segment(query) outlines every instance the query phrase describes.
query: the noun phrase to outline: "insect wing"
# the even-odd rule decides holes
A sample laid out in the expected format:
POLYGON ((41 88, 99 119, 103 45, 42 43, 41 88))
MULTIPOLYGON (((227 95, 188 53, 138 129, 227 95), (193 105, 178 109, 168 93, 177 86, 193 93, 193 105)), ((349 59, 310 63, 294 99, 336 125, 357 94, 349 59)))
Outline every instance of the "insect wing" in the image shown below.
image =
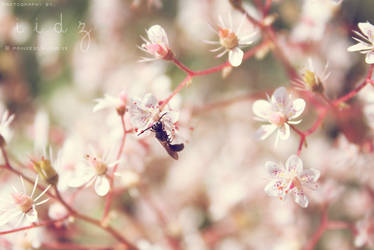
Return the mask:
POLYGON ((179 156, 178 158, 178 154, 177 152, 172 150, 170 147, 170 146, 167 141, 164 141, 158 140, 168 153, 170 156, 176 160, 178 160, 179 156))

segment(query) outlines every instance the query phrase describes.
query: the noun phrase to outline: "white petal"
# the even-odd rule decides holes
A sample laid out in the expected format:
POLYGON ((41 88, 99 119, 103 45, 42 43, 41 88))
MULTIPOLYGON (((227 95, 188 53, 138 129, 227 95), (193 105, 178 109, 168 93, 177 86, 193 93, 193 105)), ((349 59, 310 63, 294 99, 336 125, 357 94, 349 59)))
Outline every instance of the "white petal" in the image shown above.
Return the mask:
POLYGON ((264 100, 258 100, 256 101, 255 101, 252 107, 253 113, 257 116, 265 121, 267 121, 270 117, 273 111, 272 110, 271 105, 268 101, 264 100))
POLYGON ((284 197, 285 193, 284 195, 283 189, 279 188, 280 186, 284 186, 284 183, 280 180, 273 180, 265 186, 264 190, 267 195, 277 197, 284 197))
POLYGON ((305 196, 303 191, 298 191, 296 192, 295 193, 295 202, 301 206, 301 207, 306 208, 308 206, 309 202, 306 196, 305 196))
POLYGON ((34 223, 38 221, 38 214, 34 206, 27 214, 26 212, 26 220, 31 223, 34 223))
POLYGON ((149 39, 152 43, 164 44, 167 48, 169 46, 168 43, 168 39, 165 30, 159 25, 154 25, 147 30, 147 34, 149 39))
POLYGON ((158 102, 155 96, 154 97, 151 93, 147 93, 147 95, 146 93, 142 100, 142 105, 143 105, 147 108, 156 108, 158 106, 158 102))
POLYGON ((352 52, 358 51, 371 49, 371 48, 368 44, 361 42, 359 43, 358 43, 349 47, 348 47, 347 51, 352 52))
POLYGON ((296 174, 298 177, 303 171, 303 163, 301 159, 296 155, 291 155, 286 162, 286 168, 288 172, 292 172, 296 174))
POLYGON ((373 64, 374 62, 374 51, 372 51, 366 54, 365 62, 368 64, 373 64))
POLYGON ((358 23, 358 26, 361 31, 365 36, 369 38, 369 41, 372 36, 373 38, 374 33, 374 26, 368 22, 361 22, 363 23, 358 23))
POLYGON ((305 108, 306 104, 304 100, 300 98, 294 100, 290 112, 289 110, 289 114, 287 114, 289 119, 293 119, 299 117, 303 112, 305 108))
POLYGON ((320 171, 318 169, 310 168, 312 169, 307 169, 303 171, 300 175, 300 179, 303 183, 308 184, 312 184, 316 182, 319 179, 320 175, 320 171))
POLYGON ((287 140, 289 138, 290 134, 290 128, 288 124, 286 122, 283 126, 279 127, 278 132, 279 139, 283 140, 287 140))
POLYGON ((110 187, 109 182, 106 177, 100 176, 99 175, 96 179, 95 184, 95 189, 96 193, 100 196, 105 196, 109 191, 110 187))
POLYGON ((282 171, 282 166, 280 166, 280 165, 276 163, 271 161, 267 161, 265 164, 265 166, 270 176, 273 178, 277 177, 282 171))
POLYGON ((241 63, 244 55, 244 53, 240 48, 236 47, 236 48, 230 50, 229 53, 229 60, 230 64, 234 67, 238 67, 241 63))
POLYGON ((261 139, 259 140, 264 140, 270 136, 277 128, 277 126, 273 124, 266 124, 268 125, 263 125, 257 130, 255 134, 256 138, 261 139))
POLYGON ((285 87, 278 87, 274 92, 271 99, 272 103, 273 104, 275 105, 281 110, 287 107, 288 107, 289 103, 289 95, 285 87))

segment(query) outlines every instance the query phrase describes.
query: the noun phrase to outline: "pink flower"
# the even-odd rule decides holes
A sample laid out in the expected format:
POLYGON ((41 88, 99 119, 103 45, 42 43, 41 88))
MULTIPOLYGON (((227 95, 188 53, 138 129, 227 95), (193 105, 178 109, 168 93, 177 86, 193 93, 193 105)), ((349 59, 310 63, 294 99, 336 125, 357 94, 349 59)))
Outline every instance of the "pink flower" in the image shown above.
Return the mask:
POLYGON ((373 64, 374 62, 374 26, 368 22, 364 22, 366 23, 358 23, 358 26, 361 32, 361 33, 355 31, 355 34, 359 37, 357 38, 353 37, 353 39, 357 41, 358 43, 354 45, 349 47, 348 50, 350 52, 360 51, 362 54, 366 54, 365 62, 368 64, 373 64))
POLYGON ((309 202, 304 192, 304 187, 307 187, 313 189, 317 187, 316 183, 320 176, 320 171, 312 168, 308 169, 303 169, 303 164, 301 159, 296 155, 291 155, 288 159, 285 167, 281 164, 269 161, 265 163, 265 166, 268 171, 270 176, 273 179, 265 186, 265 191, 269 196, 273 196, 278 197, 283 200, 290 193, 294 194, 294 199, 297 204, 304 208, 307 207, 309 202))
POLYGON ((357 247, 362 247, 365 245, 373 246, 374 244, 374 234, 373 236, 374 229, 374 225, 370 218, 370 216, 366 216, 363 220, 359 221, 356 225, 356 231, 355 235, 354 244, 357 247))

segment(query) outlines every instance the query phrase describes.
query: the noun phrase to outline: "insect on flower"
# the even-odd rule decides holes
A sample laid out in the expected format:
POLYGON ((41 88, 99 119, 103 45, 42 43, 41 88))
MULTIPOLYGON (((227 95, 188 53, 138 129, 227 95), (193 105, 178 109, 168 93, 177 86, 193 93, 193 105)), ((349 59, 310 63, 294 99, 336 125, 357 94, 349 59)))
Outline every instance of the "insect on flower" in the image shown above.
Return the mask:
POLYGON ((177 144, 170 144, 172 143, 172 139, 171 138, 166 131, 163 122, 160 120, 168 113, 164 113, 153 125, 145 129, 138 134, 139 135, 140 135, 145 132, 145 131, 150 130, 155 133, 155 135, 158 140, 168 153, 170 156, 176 160, 178 160, 178 152, 182 151, 184 149, 184 145, 183 143, 177 144))

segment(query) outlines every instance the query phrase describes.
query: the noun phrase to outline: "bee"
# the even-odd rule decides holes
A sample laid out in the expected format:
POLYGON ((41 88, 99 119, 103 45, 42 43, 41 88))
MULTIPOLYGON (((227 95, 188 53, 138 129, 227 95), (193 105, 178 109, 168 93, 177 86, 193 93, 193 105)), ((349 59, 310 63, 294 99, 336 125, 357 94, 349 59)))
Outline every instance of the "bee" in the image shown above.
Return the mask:
POLYGON ((150 129, 151 131, 155 133, 155 136, 160 143, 165 149, 170 156, 176 160, 178 160, 178 152, 182 151, 184 149, 184 145, 183 143, 177 144, 171 144, 172 140, 169 136, 165 130, 164 125, 161 120, 167 113, 164 113, 154 124, 140 132, 138 136, 150 129))

